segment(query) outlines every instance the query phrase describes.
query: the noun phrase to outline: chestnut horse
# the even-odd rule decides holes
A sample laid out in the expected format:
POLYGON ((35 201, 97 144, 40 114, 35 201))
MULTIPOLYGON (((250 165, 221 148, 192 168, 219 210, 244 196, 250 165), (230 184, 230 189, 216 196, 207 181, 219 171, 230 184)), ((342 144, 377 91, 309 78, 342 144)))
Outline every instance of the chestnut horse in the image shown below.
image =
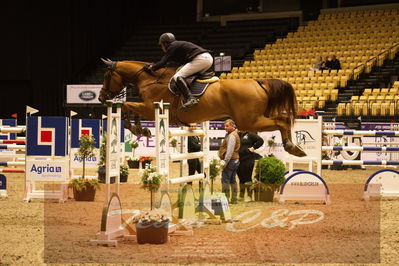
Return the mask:
POLYGON ((99 100, 103 103, 118 96, 126 85, 130 83, 138 88, 143 102, 127 102, 123 104, 122 112, 125 116, 131 112, 135 113, 135 126, 131 125, 129 119, 125 117, 125 125, 133 134, 151 136, 149 130, 141 127, 138 114, 149 120, 155 120, 154 103, 162 100, 171 104, 170 111, 170 124, 186 125, 189 123, 220 119, 225 117, 229 117, 234 120, 239 130, 253 132, 280 130, 284 148, 287 152, 296 156, 306 156, 302 149, 292 143, 291 138, 291 128, 297 113, 297 101, 293 87, 287 82, 277 79, 257 80, 223 80, 210 84, 205 92, 199 99, 199 103, 186 111, 179 110, 181 103, 180 98, 169 91, 167 84, 175 72, 176 68, 162 68, 154 72, 144 71, 143 66, 149 63, 134 61, 123 61, 115 62, 108 59, 102 61, 108 66, 104 76, 103 86, 100 93, 99 100))

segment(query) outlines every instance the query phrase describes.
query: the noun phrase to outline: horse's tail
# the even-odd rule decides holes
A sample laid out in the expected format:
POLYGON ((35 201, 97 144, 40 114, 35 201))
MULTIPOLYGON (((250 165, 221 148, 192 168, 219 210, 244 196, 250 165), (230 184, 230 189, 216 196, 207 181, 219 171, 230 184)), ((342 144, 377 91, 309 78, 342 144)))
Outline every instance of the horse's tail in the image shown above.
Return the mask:
POLYGON ((265 111, 265 117, 278 117, 285 116, 285 117, 290 125, 294 124, 297 113, 297 101, 295 91, 291 84, 285 81, 277 79, 269 79, 265 80, 256 80, 259 84, 265 91, 268 96, 268 104, 265 111))

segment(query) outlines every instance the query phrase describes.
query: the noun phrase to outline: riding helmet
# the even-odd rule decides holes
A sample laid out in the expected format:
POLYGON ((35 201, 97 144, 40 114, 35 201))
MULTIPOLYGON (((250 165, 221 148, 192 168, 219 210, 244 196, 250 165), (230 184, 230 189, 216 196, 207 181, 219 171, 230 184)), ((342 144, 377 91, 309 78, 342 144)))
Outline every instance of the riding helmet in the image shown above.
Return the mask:
POLYGON ((175 41, 176 41, 176 40, 175 36, 171 33, 164 33, 160 36, 159 41, 159 45, 164 42, 168 43, 169 44, 175 41))

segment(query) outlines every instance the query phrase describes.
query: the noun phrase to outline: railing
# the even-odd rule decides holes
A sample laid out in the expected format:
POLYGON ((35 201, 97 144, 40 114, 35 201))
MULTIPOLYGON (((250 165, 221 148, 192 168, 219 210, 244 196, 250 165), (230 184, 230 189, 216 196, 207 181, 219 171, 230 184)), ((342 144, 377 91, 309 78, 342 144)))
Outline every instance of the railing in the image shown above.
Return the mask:
MULTIPOLYGON (((356 66, 352 71, 352 78, 355 78, 355 74, 357 69, 361 67, 364 67, 363 70, 367 68, 367 63, 371 61, 376 61, 371 67, 375 66, 375 65, 379 66, 382 65, 384 58, 380 56, 388 53, 388 55, 389 59, 393 59, 395 54, 393 49, 399 46, 399 43, 397 43, 392 46, 385 50, 384 50, 377 55, 368 59, 365 63, 362 63, 356 66), (382 63, 381 61, 382 59, 382 63)), ((359 70, 359 75, 361 74, 359 70)))

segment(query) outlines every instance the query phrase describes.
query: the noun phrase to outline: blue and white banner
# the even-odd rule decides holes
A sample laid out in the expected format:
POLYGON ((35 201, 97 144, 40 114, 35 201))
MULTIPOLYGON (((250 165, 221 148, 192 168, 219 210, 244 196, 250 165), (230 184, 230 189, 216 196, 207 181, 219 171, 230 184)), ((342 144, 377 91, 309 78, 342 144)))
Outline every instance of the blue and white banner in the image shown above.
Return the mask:
POLYGON ((68 155, 68 127, 67 118, 63 117, 34 117, 32 116, 27 119, 27 149, 26 147, 27 156, 64 156, 68 155))
MULTIPOLYGON (((0 127, 6 126, 11 127, 16 127, 17 125, 17 120, 15 119, 0 119, 0 127)), ((15 140, 17 134, 15 133, 0 133, 0 140, 15 140)))

